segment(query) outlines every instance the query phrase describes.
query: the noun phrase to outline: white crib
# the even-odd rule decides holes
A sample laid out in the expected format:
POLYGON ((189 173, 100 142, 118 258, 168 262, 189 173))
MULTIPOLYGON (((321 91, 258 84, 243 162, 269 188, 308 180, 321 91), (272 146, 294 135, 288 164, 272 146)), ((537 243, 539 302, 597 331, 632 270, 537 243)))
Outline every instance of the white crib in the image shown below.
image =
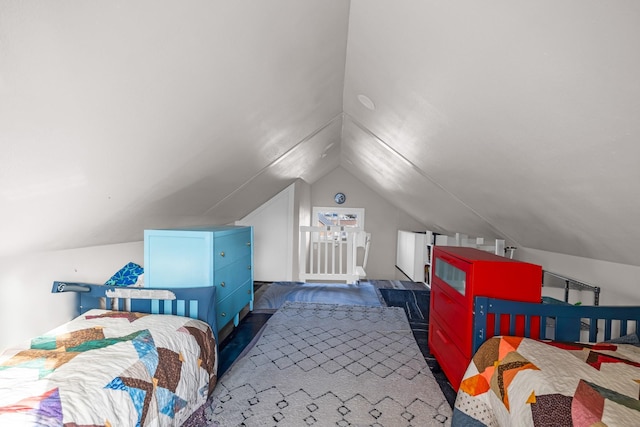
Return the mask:
POLYGON ((364 231, 359 228, 339 226, 300 226, 300 280, 304 281, 356 283, 367 276, 365 271, 371 238, 371 234, 364 231), (362 249, 362 255, 360 256, 358 249, 362 249))

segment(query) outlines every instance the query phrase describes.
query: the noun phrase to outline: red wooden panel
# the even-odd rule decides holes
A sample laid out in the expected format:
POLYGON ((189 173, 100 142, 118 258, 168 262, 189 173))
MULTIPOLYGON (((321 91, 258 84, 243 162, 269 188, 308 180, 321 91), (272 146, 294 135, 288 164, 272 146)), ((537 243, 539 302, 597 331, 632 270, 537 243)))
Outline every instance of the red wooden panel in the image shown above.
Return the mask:
MULTIPOLYGON (((430 325, 432 321, 438 322, 433 340, 430 326, 429 345, 432 352, 440 364, 452 385, 455 381, 459 382, 472 356, 473 304, 474 296, 484 296, 516 301, 541 302, 542 274, 542 266, 518 261, 473 248, 435 246, 434 251, 434 269, 430 310, 430 325), (443 266, 442 261, 462 271, 466 279, 463 287, 460 280, 453 280, 439 271, 443 266), (463 357, 450 357, 452 347, 456 349, 456 354, 463 357), (444 279, 450 279, 453 283, 447 283, 444 279), (460 378, 456 379, 461 371, 460 378)), ((517 330, 522 331, 524 327, 524 319, 517 319, 517 330)))
POLYGON ((440 321, 436 318, 430 318, 429 329, 429 348, 431 352, 436 358, 439 364, 455 391, 457 391, 466 370, 469 360, 466 356, 461 353, 457 347, 450 340, 440 321))

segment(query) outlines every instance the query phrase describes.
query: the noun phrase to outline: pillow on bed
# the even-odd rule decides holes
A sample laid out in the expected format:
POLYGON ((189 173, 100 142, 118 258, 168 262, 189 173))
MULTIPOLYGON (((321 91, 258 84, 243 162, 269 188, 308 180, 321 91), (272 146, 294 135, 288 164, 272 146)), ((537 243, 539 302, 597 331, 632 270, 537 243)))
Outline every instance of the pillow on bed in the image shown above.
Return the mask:
POLYGON ((631 344, 636 346, 640 346, 640 340, 637 334, 636 333, 633 333, 613 339, 606 341, 606 343, 621 344, 631 344))
POLYGON ((143 274, 144 270, 141 266, 132 262, 129 262, 111 277, 104 285, 129 286, 134 284, 138 281, 138 277, 143 274))

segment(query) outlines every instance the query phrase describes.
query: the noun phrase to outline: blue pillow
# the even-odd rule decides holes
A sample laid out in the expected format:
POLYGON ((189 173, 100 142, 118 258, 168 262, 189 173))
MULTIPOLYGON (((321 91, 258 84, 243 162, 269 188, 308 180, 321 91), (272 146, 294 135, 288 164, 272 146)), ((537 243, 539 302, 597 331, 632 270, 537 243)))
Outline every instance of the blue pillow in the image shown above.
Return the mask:
POLYGON ((104 285, 129 286, 135 284, 137 281, 139 276, 143 274, 144 270, 141 266, 132 262, 129 262, 111 277, 104 285))

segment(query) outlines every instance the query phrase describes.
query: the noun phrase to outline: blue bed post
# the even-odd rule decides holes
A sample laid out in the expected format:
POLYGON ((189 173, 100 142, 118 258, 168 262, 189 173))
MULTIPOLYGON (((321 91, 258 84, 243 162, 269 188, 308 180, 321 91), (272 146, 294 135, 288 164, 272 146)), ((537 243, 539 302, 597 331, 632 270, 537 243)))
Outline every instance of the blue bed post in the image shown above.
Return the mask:
POLYGON ((476 296, 474 306, 473 324, 472 351, 473 355, 485 340, 487 323, 488 305, 488 297, 476 296))

